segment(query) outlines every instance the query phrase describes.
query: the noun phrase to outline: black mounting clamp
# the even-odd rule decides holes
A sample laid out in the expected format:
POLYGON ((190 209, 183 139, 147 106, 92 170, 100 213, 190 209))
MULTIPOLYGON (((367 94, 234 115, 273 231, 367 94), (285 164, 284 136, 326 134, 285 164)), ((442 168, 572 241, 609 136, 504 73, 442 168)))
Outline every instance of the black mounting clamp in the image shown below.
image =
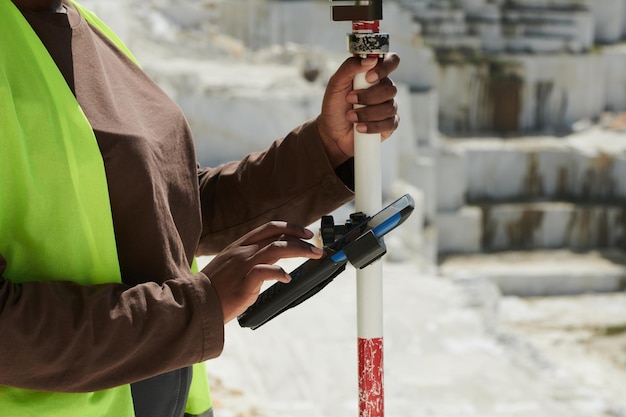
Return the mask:
MULTIPOLYGON (((386 254, 386 248, 383 237, 377 237, 371 229, 369 231, 361 235, 353 241, 346 245, 343 249, 347 259, 354 267, 360 269, 364 268, 386 254)), ((363 212, 357 212, 351 214, 348 220, 342 225, 335 225, 333 216, 323 216, 321 220, 321 225, 320 232, 324 246, 328 246, 333 242, 341 238, 368 218, 363 212)))
POLYGON ((357 212, 350 215, 349 219, 346 220, 344 224, 335 225, 333 216, 331 215, 322 216, 321 221, 320 233, 323 245, 327 246, 344 236, 348 230, 352 229, 353 227, 362 223, 367 217, 363 212, 357 212))

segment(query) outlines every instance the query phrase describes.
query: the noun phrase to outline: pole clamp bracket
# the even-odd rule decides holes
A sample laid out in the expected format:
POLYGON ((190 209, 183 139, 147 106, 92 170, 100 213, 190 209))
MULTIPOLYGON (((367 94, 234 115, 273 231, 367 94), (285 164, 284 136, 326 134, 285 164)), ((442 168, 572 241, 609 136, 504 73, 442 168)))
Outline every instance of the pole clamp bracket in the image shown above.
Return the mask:
MULTIPOLYGON (((376 237, 372 229, 368 231, 343 248, 345 254, 347 259, 355 268, 362 269, 382 257, 387 252, 383 237, 376 237)), ((321 235, 323 243, 326 247, 337 239, 342 237, 354 227, 363 222, 367 217, 363 212, 351 213, 349 219, 342 225, 335 225, 333 216, 323 216, 321 223, 321 235)))

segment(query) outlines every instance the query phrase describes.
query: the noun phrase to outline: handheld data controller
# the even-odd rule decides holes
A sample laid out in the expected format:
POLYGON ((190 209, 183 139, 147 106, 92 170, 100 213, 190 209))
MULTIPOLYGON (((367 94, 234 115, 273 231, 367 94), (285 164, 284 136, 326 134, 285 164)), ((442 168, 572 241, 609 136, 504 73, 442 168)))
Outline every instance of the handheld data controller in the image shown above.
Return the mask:
POLYGON ((414 209, 414 200, 410 195, 406 194, 370 218, 361 213, 352 214, 344 226, 334 226, 332 216, 325 216, 322 220, 322 235, 324 243, 324 255, 319 259, 309 259, 290 273, 292 280, 288 283, 277 282, 260 294, 256 302, 237 318, 240 326, 255 329, 287 310, 301 303, 321 290, 345 269, 347 261, 360 270, 378 259, 386 253, 383 236, 405 221, 414 209))

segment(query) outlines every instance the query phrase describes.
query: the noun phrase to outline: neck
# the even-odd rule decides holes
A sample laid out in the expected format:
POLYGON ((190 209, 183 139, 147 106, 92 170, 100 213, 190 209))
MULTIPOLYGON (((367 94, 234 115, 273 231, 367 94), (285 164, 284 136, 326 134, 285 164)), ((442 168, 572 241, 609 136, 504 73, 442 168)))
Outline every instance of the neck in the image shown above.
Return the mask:
POLYGON ((62 0, 12 0, 15 5, 19 8, 34 11, 62 12, 63 9, 62 4, 62 0))

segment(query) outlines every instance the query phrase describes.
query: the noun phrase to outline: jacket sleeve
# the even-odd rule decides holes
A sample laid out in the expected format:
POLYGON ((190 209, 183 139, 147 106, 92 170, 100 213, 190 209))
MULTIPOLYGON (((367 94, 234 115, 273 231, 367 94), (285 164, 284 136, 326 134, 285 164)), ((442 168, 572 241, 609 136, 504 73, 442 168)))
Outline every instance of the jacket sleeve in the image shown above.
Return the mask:
POLYGON ((273 143, 266 151, 250 154, 238 162, 231 162, 212 169, 199 169, 199 178, 203 226, 198 255, 207 255, 215 253, 255 227, 271 220, 283 220, 307 226, 353 198, 353 159, 336 169, 330 165, 319 136, 316 122, 311 120, 273 143))
POLYGON ((5 259, 0 255, 0 385, 36 390, 62 392, 90 392, 130 383, 218 356, 223 346, 223 322, 220 302, 207 277, 203 273, 168 281, 162 284, 146 283, 131 287, 121 284, 106 284, 94 286, 82 286, 71 282, 57 281, 14 283, 2 277, 7 265, 5 259))

